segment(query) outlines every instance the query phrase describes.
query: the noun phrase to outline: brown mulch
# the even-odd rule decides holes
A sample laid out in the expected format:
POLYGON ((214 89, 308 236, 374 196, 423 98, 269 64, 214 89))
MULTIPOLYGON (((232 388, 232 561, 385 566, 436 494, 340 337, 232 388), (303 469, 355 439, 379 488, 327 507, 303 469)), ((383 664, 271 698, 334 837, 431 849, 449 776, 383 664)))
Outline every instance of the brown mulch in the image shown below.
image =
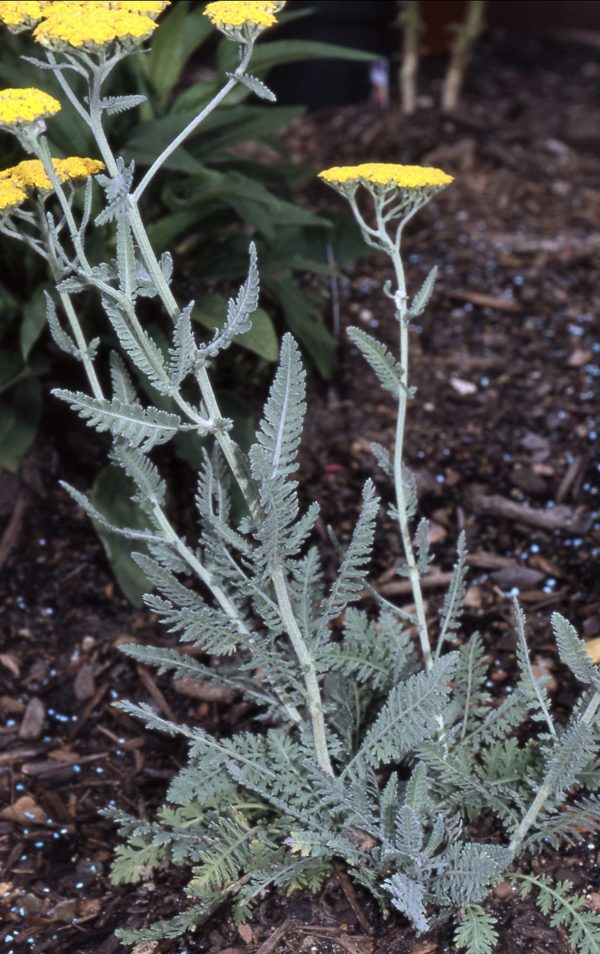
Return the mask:
MULTIPOLYGON (((437 164, 456 175, 456 182, 415 220, 406 241, 409 283, 415 290, 433 263, 441 264, 434 300, 413 334, 412 377, 419 393, 409 409, 407 457, 417 476, 422 512, 432 520, 435 559, 426 593, 432 618, 452 563, 457 532, 466 529, 472 559, 464 630, 481 630, 489 646, 493 684, 500 693, 514 673, 514 640, 509 596, 517 592, 529 616, 533 661, 550 675, 553 701, 565 713, 573 701, 573 684, 557 663, 547 620, 554 609, 570 617, 587 638, 600 636, 597 410, 600 347, 597 308, 600 190, 598 85, 600 68, 586 47, 545 40, 497 37, 482 47, 462 110, 450 119, 427 108, 409 121, 392 109, 380 112, 359 105, 303 118, 285 134, 291 154, 321 166, 372 159, 437 164)), ((246 714, 241 706, 187 696, 118 654, 124 640, 167 641, 149 613, 132 609, 119 594, 90 524, 56 484, 61 477, 85 487, 102 461, 98 445, 72 421, 66 434, 49 427, 18 478, 0 480, 0 708, 5 721, 0 731, 0 903, 5 909, 0 936, 1 953, 117 954, 114 929, 173 915, 181 908, 180 886, 171 871, 140 887, 113 887, 108 878, 115 829, 97 811, 108 803, 149 817, 186 753, 180 743, 147 732, 111 705, 120 698, 150 701, 165 714, 212 729, 239 726, 246 714)), ((419 940, 400 918, 383 922, 367 898, 354 898, 340 871, 319 896, 267 897, 252 923, 237 930, 222 911, 192 938, 147 949, 161 954, 276 954, 305 951, 358 954, 442 954, 453 950, 448 929, 419 940)), ((321 500, 323 546, 328 522, 344 540, 356 514, 361 483, 375 472, 369 443, 392 441, 394 410, 341 332, 338 368, 331 387, 313 383, 301 465, 303 494, 321 500)), ((372 328, 392 345, 395 327, 379 290, 388 270, 377 256, 355 264, 338 282, 341 322, 372 328)), ((500 893, 488 903, 500 920, 500 952, 567 952, 565 941, 529 904, 500 893)), ((536 864, 585 891, 600 892, 600 846, 594 840, 560 857, 548 852, 536 864)), ((379 534, 373 574, 377 586, 391 598, 408 600, 392 568, 399 554, 396 530, 385 522, 379 534)), ((337 200, 320 185, 305 197, 313 206, 337 200)))

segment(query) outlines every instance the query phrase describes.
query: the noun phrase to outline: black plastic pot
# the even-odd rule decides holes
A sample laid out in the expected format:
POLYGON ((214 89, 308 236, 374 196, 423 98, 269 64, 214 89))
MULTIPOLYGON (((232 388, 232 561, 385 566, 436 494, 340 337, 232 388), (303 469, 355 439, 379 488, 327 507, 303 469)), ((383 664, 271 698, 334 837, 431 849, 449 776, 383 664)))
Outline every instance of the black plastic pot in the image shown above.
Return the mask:
MULTIPOLYGON (((290 3, 287 10, 304 7, 311 11, 307 16, 277 30, 277 39, 301 39, 330 43, 375 53, 381 56, 391 56, 397 51, 401 33, 394 25, 399 6, 392 0, 349 0, 345 3, 338 0, 323 0, 315 3, 305 2, 290 3)), ((369 63, 338 60, 315 60, 307 62, 287 65, 270 73, 269 82, 282 104, 303 104, 312 109, 367 101, 370 92, 369 63)))

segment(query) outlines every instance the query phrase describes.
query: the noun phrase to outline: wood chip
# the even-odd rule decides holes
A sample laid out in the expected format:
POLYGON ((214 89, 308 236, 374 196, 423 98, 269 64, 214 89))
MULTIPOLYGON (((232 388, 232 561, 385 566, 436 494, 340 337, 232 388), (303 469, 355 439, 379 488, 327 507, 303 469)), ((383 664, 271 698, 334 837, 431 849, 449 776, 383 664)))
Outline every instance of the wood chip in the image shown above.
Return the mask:
POLYGON ((591 350, 576 348, 569 356, 567 363, 568 367, 579 368, 587 364, 592 361, 594 356, 591 350))
POLYGON ((7 669, 8 669, 15 678, 19 678, 20 674, 20 670, 17 659, 13 655, 6 653, 2 653, 0 656, 0 663, 7 669))
POLYGON ((449 297, 456 300, 468 302, 481 307, 491 308, 496 310, 515 314, 520 312, 521 308, 518 302, 511 298, 503 298, 473 291, 463 290, 451 291, 449 297))
POLYGON ((171 721, 176 722, 176 717, 167 700, 149 671, 143 665, 137 665, 137 671, 143 683, 150 695, 164 715, 171 721))
POLYGON ((0 811, 0 817, 6 820, 15 822, 22 825, 43 824, 47 823, 47 816, 45 812, 35 801, 31 796, 22 796, 11 805, 0 811))
POLYGON ((19 668, 19 664, 14 656, 9 653, 0 653, 0 662, 17 680, 21 674, 21 670, 19 668))
POLYGON ((476 514, 487 516, 497 517, 551 531, 557 529, 566 530, 572 533, 587 534, 593 525, 593 518, 589 513, 564 505, 560 505, 544 510, 539 510, 496 494, 488 495, 476 488, 472 488, 468 495, 470 505, 476 514))
POLYGON ((27 704, 19 730, 19 738, 24 740, 33 741, 39 738, 42 734, 45 722, 46 712, 44 703, 38 697, 32 697, 27 704))
POLYGON ((516 565, 513 567, 506 567, 495 571, 490 574, 490 579, 499 587, 504 590, 508 590, 517 587, 520 589, 528 589, 533 588, 545 578, 544 572, 521 565, 516 565))
POLYGON ((342 933, 336 939, 338 944, 349 954, 371 954, 374 950, 374 943, 373 939, 367 936, 355 936, 342 933))
POLYGON ((596 911, 600 913, 600 892, 592 892, 587 895, 587 900, 591 908, 596 911))
POLYGON ((292 925, 291 919, 286 919, 278 927, 260 946, 257 950, 255 954, 273 954, 277 949, 292 925))
POLYGON ((184 677, 173 681, 173 687, 179 694, 202 701, 229 704, 235 699, 236 694, 235 690, 222 686, 216 685, 208 680, 203 680, 193 677, 184 677))
POLYGON ((78 701, 85 701, 93 697, 95 692, 95 680, 93 667, 88 663, 84 663, 79 669, 76 674, 73 687, 75 696, 78 701))
POLYGON ((25 704, 19 700, 11 696, 3 695, 0 698, 0 710, 1 710, 11 715, 20 715, 25 710, 25 704))

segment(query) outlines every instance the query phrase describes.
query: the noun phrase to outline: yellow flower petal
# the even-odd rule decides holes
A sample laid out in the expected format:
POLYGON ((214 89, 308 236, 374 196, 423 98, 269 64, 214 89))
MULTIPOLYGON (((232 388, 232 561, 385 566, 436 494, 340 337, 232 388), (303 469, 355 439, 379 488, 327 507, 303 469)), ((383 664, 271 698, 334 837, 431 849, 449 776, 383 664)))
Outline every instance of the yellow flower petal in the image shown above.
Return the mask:
POLYGON ((0 179, 0 215, 17 207, 27 199, 26 193, 16 184, 9 180, 4 181, 0 179))
POLYGON ((0 91, 0 125, 13 126, 32 123, 56 114, 61 108, 60 102, 48 94, 36 88, 8 88, 0 91))
MULTIPOLYGON (((25 160, 0 172, 0 182, 9 182, 23 191, 37 189, 51 191, 53 187, 40 160, 25 160)), ((53 164, 55 171, 60 182, 73 181, 83 179, 102 171, 105 167, 102 161, 79 157, 70 157, 65 159, 54 159, 53 164)))
POLYGON ((453 177, 439 169, 432 167, 428 167, 382 163, 365 163, 360 165, 331 167, 319 173, 319 177, 333 185, 370 184, 386 188, 407 189, 440 188, 453 182, 453 177))
POLYGON ((32 27, 36 22, 40 20, 44 12, 44 8, 48 6, 48 2, 36 2, 36 0, 13 0, 13 2, 0 2, 0 22, 10 29, 16 32, 21 29, 32 27))
POLYGON ((217 0, 206 5, 204 12, 217 28, 226 31, 248 29, 264 29, 277 23, 274 13, 281 6, 274 2, 259 2, 248 0, 217 0))
POLYGON ((148 38, 158 26, 151 17, 124 9, 114 9, 105 4, 97 3, 89 0, 84 4, 60 0, 50 7, 44 19, 38 24, 33 33, 34 39, 47 48, 61 50, 72 48, 95 51, 115 42, 128 43, 138 43, 148 38))

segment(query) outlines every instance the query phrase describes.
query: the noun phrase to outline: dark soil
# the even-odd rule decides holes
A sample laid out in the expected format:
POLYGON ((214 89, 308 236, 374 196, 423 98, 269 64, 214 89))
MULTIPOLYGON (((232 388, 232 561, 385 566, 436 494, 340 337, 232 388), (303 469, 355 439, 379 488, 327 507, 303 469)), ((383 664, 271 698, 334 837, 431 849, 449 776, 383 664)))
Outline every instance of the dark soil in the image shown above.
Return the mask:
MULTIPOLYGON (((589 639, 600 635, 600 596, 598 585, 600 467, 597 462, 597 382, 600 371, 597 301, 600 195, 600 68, 591 48, 556 41, 495 37, 481 48, 463 108, 450 120, 428 107, 408 122, 395 111, 361 106, 310 116, 289 129, 285 140, 292 154, 321 166, 374 159, 439 165, 456 176, 456 183, 419 215, 406 241, 409 282, 414 291, 433 263, 441 264, 436 297, 413 335, 412 378, 419 395, 409 408, 408 461, 417 473, 422 512, 432 520, 436 557, 426 593, 434 616, 459 530, 465 528, 473 560, 464 629, 481 629, 489 645, 493 683, 500 694, 514 674, 514 637, 509 596, 517 592, 529 616, 532 651, 537 666, 550 673, 553 702, 566 713, 575 689, 556 661, 547 617, 556 609, 569 617, 589 639)), ((0 705, 6 720, 0 736, 0 841, 4 856, 0 877, 0 903, 6 906, 0 953, 114 954, 121 949, 112 934, 116 927, 138 925, 178 912, 183 901, 172 871, 142 887, 115 887, 107 880, 115 829, 97 811, 107 804, 150 816, 185 754, 181 744, 149 733, 111 706, 119 698, 150 701, 165 714, 212 729, 237 726, 243 711, 183 695, 118 654, 124 640, 167 641, 149 613, 133 610, 116 591, 103 551, 87 520, 56 484, 61 477, 85 487, 102 461, 98 446, 73 423, 70 435, 48 431, 19 475, 0 482, 3 576, 0 586, 0 705)), ((339 366, 331 388, 314 383, 302 460, 303 493, 322 502, 323 528, 330 522, 342 539, 352 525, 363 480, 375 471, 369 444, 392 441, 394 410, 343 335, 346 322, 372 328, 393 344, 394 325, 380 287, 387 275, 385 262, 369 257, 338 280, 341 326, 339 366)), ((419 940, 400 918, 382 922, 366 898, 361 901, 371 932, 357 921, 342 872, 319 897, 268 898, 251 924, 236 930, 222 911, 193 938, 137 951, 238 954, 308 951, 357 954, 440 954, 453 950, 448 929, 419 940)), ((531 905, 501 892, 488 903, 500 920, 500 952, 568 952, 565 940, 531 905)), ((561 857, 548 853, 533 864, 591 894, 589 903, 600 902, 600 847, 592 842, 561 857)), ((399 551, 396 532, 387 523, 379 534, 374 584, 393 599, 408 599, 392 568, 399 551)), ((335 195, 316 185, 305 201, 335 204, 335 195)))

